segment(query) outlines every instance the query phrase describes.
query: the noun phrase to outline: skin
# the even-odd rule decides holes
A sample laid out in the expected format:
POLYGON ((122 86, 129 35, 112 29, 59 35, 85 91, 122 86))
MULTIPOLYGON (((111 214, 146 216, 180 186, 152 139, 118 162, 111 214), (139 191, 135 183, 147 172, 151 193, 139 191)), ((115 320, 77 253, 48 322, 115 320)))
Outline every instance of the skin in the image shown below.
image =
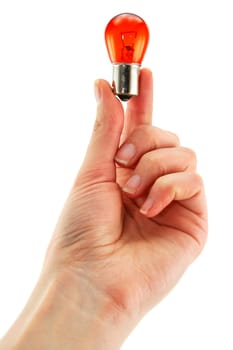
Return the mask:
POLYGON ((97 349, 119 349, 125 339, 145 314, 163 298, 175 285, 187 268, 202 251, 207 237, 207 208, 202 178, 196 172, 197 160, 193 151, 180 145, 178 137, 174 134, 152 126, 153 90, 152 73, 147 69, 142 69, 140 76, 140 95, 129 100, 125 111, 120 101, 112 93, 111 88, 105 80, 95 81, 95 91, 97 102, 97 114, 93 132, 84 161, 62 211, 47 251, 41 275, 30 299, 19 317, 0 343, 0 349, 97 349))

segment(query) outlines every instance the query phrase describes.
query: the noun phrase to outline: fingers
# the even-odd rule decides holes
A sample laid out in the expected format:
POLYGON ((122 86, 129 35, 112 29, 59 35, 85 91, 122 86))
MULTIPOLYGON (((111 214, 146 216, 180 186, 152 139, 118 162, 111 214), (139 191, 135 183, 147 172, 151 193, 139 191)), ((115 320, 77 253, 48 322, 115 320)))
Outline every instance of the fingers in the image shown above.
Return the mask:
POLYGON ((201 177, 197 173, 193 172, 182 172, 180 173, 174 173, 163 176, 157 179, 151 189, 149 193, 147 198, 141 207, 140 212, 148 217, 152 217, 157 215, 173 201, 185 201, 185 207, 190 210, 198 214, 204 212, 204 208, 199 205, 203 202, 199 198, 204 196, 203 185, 201 177))
POLYGON ((144 154, 151 151, 156 149, 163 148, 179 146, 179 141, 178 137, 174 134, 164 130, 154 127, 147 125, 140 125, 134 129, 134 130, 120 147, 114 159, 121 165, 129 167, 133 166, 140 158, 144 154))
POLYGON ((122 135, 122 143, 127 138, 130 133, 134 130, 136 126, 143 124, 147 124, 151 125, 152 121, 153 101, 153 81, 152 72, 148 69, 144 68, 140 70, 139 85, 139 95, 131 98, 127 104, 126 114, 124 127, 122 135))
POLYGON ((197 161, 195 153, 191 149, 180 146, 178 137, 174 134, 148 125, 142 125, 137 127, 128 137, 118 151, 115 158, 119 165, 131 169, 130 177, 126 178, 125 182, 120 184, 123 190, 127 196, 135 200, 142 214, 148 217, 152 217, 157 215, 167 207, 172 201, 181 201, 186 208, 191 211, 204 213, 206 204, 204 193, 204 188, 201 178, 196 172, 197 161))
POLYGON ((114 96, 111 88, 107 82, 103 80, 97 80, 95 83, 95 91, 97 102, 97 110, 96 119, 92 135, 84 161, 80 172, 80 176, 83 174, 88 175, 90 179, 96 182, 103 181, 115 181, 115 166, 114 157, 119 146, 120 138, 122 132, 124 119, 124 113, 121 102, 114 96))
POLYGON ((188 171, 194 171, 196 168, 196 159, 195 155, 193 151, 187 148, 181 147, 174 147, 172 148, 163 148, 152 151, 144 154, 139 161, 123 188, 123 191, 131 195, 131 197, 137 197, 141 195, 151 187, 156 180, 160 177, 167 174, 188 171))

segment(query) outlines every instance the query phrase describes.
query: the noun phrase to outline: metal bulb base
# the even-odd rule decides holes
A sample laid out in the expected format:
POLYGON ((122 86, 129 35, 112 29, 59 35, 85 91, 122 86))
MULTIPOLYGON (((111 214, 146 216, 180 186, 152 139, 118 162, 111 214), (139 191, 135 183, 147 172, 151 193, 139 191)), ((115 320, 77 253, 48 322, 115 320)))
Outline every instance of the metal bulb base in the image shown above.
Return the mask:
POLYGON ((137 96, 139 93, 139 80, 140 66, 139 64, 129 63, 131 64, 123 63, 113 63, 113 80, 112 85, 114 94, 118 96, 122 101, 127 101, 133 96, 137 96))

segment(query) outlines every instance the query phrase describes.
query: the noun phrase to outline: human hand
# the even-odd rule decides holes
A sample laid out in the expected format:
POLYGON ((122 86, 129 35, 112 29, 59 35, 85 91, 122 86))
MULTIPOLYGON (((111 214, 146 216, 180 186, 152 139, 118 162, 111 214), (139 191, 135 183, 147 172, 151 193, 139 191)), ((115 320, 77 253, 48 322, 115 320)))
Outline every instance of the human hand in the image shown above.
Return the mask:
MULTIPOLYGON (((41 291, 50 279, 56 280, 51 297, 45 304, 42 314, 47 316, 43 320, 43 335, 51 324, 56 324, 55 336, 57 343, 50 339, 49 348, 81 349, 118 349, 131 330, 148 310, 155 305, 172 289, 188 266, 202 250, 207 236, 207 209, 202 179, 196 172, 196 158, 194 152, 179 145, 178 137, 171 133, 152 126, 152 74, 148 69, 142 69, 140 77, 140 95, 129 100, 125 113, 121 103, 113 94, 108 83, 102 80, 97 81, 95 86, 98 103, 96 121, 86 156, 59 219, 47 253, 39 284, 32 300, 46 299, 41 291), (53 315, 52 320, 48 320, 49 315, 53 315)), ((33 349, 37 349, 31 337, 33 349)), ((21 349, 26 349, 24 342, 21 349)), ((33 300, 29 305, 35 305, 33 300)), ((44 348, 38 344, 38 349, 44 348)))
POLYGON ((128 103, 125 113, 119 100, 115 98, 108 84, 100 79, 95 85, 98 103, 97 116, 93 133, 86 156, 56 228, 50 247, 48 260, 67 273, 73 281, 82 279, 84 275, 94 290, 99 290, 120 313, 127 315, 132 326, 136 324, 142 316, 146 312, 166 295, 176 283, 184 271, 202 250, 207 236, 207 209, 202 179, 196 172, 196 158, 194 152, 189 149, 180 146, 178 136, 152 126, 152 76, 149 70, 143 69, 141 73, 140 82, 141 89, 140 96, 132 98, 128 103))

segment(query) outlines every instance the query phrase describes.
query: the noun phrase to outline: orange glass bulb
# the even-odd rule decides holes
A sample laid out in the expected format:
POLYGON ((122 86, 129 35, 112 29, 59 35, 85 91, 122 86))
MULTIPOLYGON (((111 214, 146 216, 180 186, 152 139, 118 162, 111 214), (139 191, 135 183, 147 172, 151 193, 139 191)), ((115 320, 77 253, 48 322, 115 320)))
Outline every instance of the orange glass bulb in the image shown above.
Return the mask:
POLYGON ((128 13, 123 13, 112 18, 105 28, 105 40, 109 57, 113 65, 113 92, 120 97, 123 101, 127 101, 132 95, 138 95, 138 81, 140 68, 149 40, 149 30, 144 20, 140 17, 134 14, 128 13))

